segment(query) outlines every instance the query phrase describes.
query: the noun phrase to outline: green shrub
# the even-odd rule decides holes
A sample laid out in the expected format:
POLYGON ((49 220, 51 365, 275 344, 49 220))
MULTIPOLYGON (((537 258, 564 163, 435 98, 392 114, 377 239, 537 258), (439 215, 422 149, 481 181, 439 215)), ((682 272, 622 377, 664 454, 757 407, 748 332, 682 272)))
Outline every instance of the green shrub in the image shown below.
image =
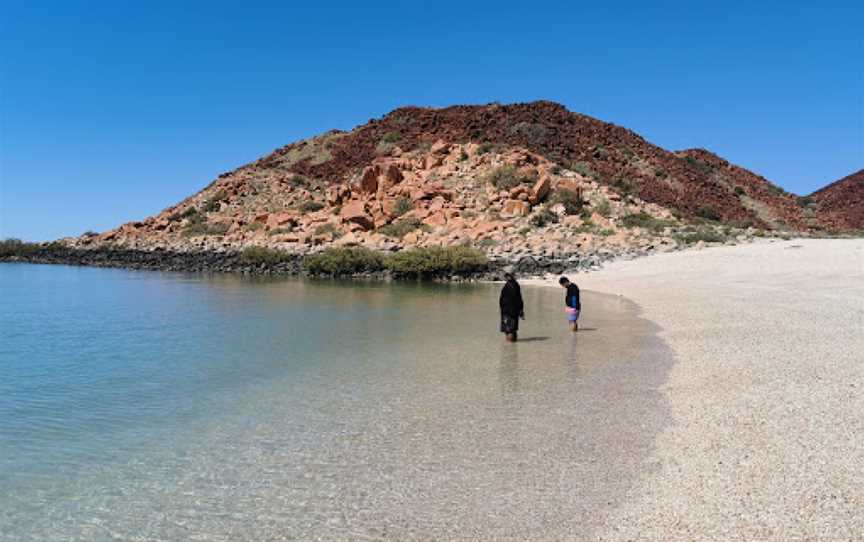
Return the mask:
POLYGON ((628 159, 632 159, 635 155, 636 153, 626 145, 618 145, 617 147, 628 159))
POLYGON ((293 232, 293 227, 289 225, 290 226, 285 226, 276 228, 271 230, 267 233, 268 236, 272 236, 291 233, 293 232))
POLYGON ((530 144, 540 144, 545 140, 547 132, 547 127, 541 123, 519 122, 509 127, 508 131, 511 135, 523 137, 530 144))
POLYGON ((184 233, 187 236, 220 236, 226 234, 231 225, 223 223, 210 224, 203 220, 194 220, 185 228, 184 233))
POLYGON ((462 151, 461 151, 459 159, 461 161, 466 161, 469 159, 469 155, 464 150, 462 151))
POLYGON ((376 152, 379 154, 387 154, 396 146, 397 142, 401 140, 401 134, 398 132, 389 132, 384 135, 378 143, 376 147, 376 152))
POLYGON ((730 224, 732 227, 740 229, 747 229, 756 226, 756 222, 752 219, 748 218, 743 220, 733 221, 730 224))
POLYGON ((634 190, 632 184, 627 180, 622 178, 618 178, 612 185, 622 196, 626 197, 632 195, 634 190))
POLYGON ((655 177, 662 179, 667 177, 668 176, 666 172, 664 170, 660 169, 655 169, 654 172, 655 177))
POLYGON ((486 180, 499 190, 509 190, 523 183, 528 183, 534 180, 521 174, 514 166, 506 165, 497 168, 488 174, 486 180))
POLYGON ((656 232, 660 232, 666 227, 674 225, 672 222, 656 218, 644 212, 641 212, 633 214, 628 214, 621 219, 621 222, 624 227, 629 228, 639 227, 656 232))
POLYGON ((228 196, 224 190, 220 190, 211 197, 205 201, 202 208, 203 212, 207 213, 219 210, 221 201, 225 200, 228 196))
POLYGON ((400 239, 410 232, 424 227, 419 219, 412 217, 410 218, 404 218, 397 220, 390 224, 379 228, 379 233, 394 238, 400 238, 400 239))
POLYGON ((406 197, 400 197, 395 204, 395 216, 399 217, 414 209, 414 205, 411 199, 406 197))
POLYGON ((245 225, 245 229, 248 231, 257 231, 263 228, 264 226, 265 225, 261 222, 255 221, 252 222, 245 225))
POLYGON ((385 267, 397 276, 420 277, 429 277, 471 274, 488 268, 488 260, 482 252, 472 248, 463 246, 456 247, 434 247, 420 248, 398 252, 388 257, 385 262, 385 267))
POLYGON ((190 218, 198 214, 198 209, 194 207, 190 207, 183 211, 180 215, 181 218, 190 218))
POLYGON ((24 242, 19 239, 9 238, 4 240, 0 241, 0 257, 25 256, 29 255, 35 252, 39 249, 39 244, 24 242))
POLYGON ((385 134, 381 139, 382 142, 387 143, 396 143, 401 140, 401 133, 394 131, 393 132, 389 132, 385 134))
POLYGON ((697 210, 696 215, 699 217, 709 221, 720 221, 721 216, 713 207, 709 206, 702 206, 697 210))
POLYGON ((269 248, 257 246, 251 246, 243 249, 240 255, 241 261, 248 265, 274 265, 283 262, 288 261, 292 259, 292 255, 285 252, 269 248))
POLYGON ((483 155, 490 152, 494 150, 495 146, 494 143, 486 142, 479 145, 477 151, 478 155, 483 155))
POLYGON ((324 204, 320 202, 316 201, 306 201, 299 205, 298 209, 303 212, 314 212, 319 211, 324 208, 324 204))
POLYGON ((376 272, 384 269, 384 256, 380 253, 363 247, 345 247, 343 248, 328 248, 321 252, 307 257, 304 261, 304 267, 308 273, 315 275, 328 275, 333 276, 348 275, 366 272, 376 272))
POLYGON ((683 159, 687 164, 705 174, 709 174, 715 170, 713 166, 703 161, 691 156, 687 156, 683 159))
POLYGON ((546 226, 547 224, 556 223, 559 221, 559 216, 546 207, 543 207, 531 217, 529 221, 533 226, 540 227, 546 226))
POLYGON ((740 196, 745 195, 745 189, 741 186, 735 186, 734 191, 735 195, 740 196))
POLYGON ((725 242, 726 238, 722 233, 709 229, 701 229, 691 233, 686 233, 675 236, 675 238, 678 242, 689 245, 702 241, 707 243, 716 242, 725 242))
POLYGON ((592 169, 588 163, 584 162, 576 162, 571 165, 571 170, 576 172, 585 177, 590 178, 595 178, 599 175, 592 169))
POLYGON ((573 215, 580 214, 583 208, 584 203, 579 195, 575 192, 565 189, 558 189, 554 194, 550 201, 551 203, 555 204, 559 203, 563 205, 566 213, 569 215, 573 215))
POLYGON ((325 223, 316 227, 314 231, 314 235, 324 235, 331 234, 336 237, 341 237, 342 233, 341 231, 337 229, 335 225, 331 223, 325 223))
POLYGON ((595 207, 595 211, 599 214, 604 217, 609 217, 612 212, 612 208, 611 203, 607 200, 603 198, 595 207))
POLYGON ((797 200, 798 205, 802 207, 809 207, 815 205, 815 201, 812 197, 808 196, 804 196, 806 197, 799 197, 797 200))

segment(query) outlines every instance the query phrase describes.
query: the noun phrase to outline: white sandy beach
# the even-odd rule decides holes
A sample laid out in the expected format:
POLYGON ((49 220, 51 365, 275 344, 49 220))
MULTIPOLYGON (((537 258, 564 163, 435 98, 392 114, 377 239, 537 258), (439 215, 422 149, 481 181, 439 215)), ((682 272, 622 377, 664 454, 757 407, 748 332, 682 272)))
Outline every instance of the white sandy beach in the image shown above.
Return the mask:
POLYGON ((864 265, 864 239, 778 241, 664 254, 611 264, 599 272, 570 276, 583 289, 623 295, 641 305, 645 317, 662 327, 661 336, 676 353, 676 361, 662 390, 667 396, 674 422, 658 436, 644 474, 619 508, 609 515, 603 539, 861 540, 864 535, 864 265))

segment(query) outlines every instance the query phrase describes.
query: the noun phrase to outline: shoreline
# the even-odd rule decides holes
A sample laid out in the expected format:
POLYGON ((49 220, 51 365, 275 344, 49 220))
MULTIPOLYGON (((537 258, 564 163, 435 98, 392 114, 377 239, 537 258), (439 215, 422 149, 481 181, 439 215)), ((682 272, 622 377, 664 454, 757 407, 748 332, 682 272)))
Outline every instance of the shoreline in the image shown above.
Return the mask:
MULTIPOLYGON (((630 492, 628 501, 609 516, 606 529, 617 538, 658 540, 701 539, 853 539, 864 529, 864 416, 864 397, 859 390, 864 374, 859 352, 864 351, 864 239, 796 239, 788 241, 721 247, 712 250, 656 254, 634 261, 614 261, 600 271, 570 278, 584 290, 622 296, 642 308, 641 316, 658 326, 658 335, 673 351, 676 361, 659 390, 668 401, 672 423, 655 439, 648 469, 630 492)), ((551 277, 523 281, 527 285, 561 288, 551 277)))
MULTIPOLYGON (((340 275, 323 275, 309 273, 304 267, 307 255, 285 253, 278 262, 248 262, 241 251, 175 251, 159 248, 148 250, 112 248, 102 247, 84 249, 48 244, 39 246, 28 253, 0 257, 0 263, 25 263, 117 268, 150 271, 205 273, 223 273, 266 276, 356 278, 386 280, 398 279, 387 271, 374 271, 340 275)), ((608 262, 638 258, 657 252, 652 249, 593 250, 579 259, 573 256, 553 257, 542 255, 521 255, 510 260, 500 259, 490 259, 485 269, 466 273, 452 273, 427 277, 442 282, 479 281, 492 281, 501 279, 505 267, 512 267, 520 275, 536 277, 563 272, 572 269, 578 269, 583 272, 599 269, 608 262)))

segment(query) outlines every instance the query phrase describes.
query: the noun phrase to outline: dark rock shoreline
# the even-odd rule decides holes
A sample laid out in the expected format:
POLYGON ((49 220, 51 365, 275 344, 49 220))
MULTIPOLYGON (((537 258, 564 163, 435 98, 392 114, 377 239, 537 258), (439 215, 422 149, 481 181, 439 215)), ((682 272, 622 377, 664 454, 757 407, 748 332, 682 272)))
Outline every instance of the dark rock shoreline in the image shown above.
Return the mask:
MULTIPOLYGON (((309 276, 303 266, 304 256, 297 255, 275 263, 250 263, 238 252, 197 251, 183 252, 162 249, 146 250, 132 250, 108 248, 79 249, 69 247, 46 245, 24 254, 0 257, 0 262, 17 262, 131 269, 140 270, 194 273, 227 273, 266 276, 309 276)), ((540 276, 551 273, 561 273, 568 269, 586 271, 599 268, 605 262, 621 258, 630 258, 649 253, 645 251, 629 251, 620 253, 604 251, 577 256, 570 256, 565 259, 534 255, 522 255, 509 260, 491 260, 485 270, 466 275, 437 276, 428 278, 439 281, 499 280, 505 268, 510 267, 520 276, 540 276)), ((387 280, 395 278, 388 272, 363 273, 354 277, 387 280)))

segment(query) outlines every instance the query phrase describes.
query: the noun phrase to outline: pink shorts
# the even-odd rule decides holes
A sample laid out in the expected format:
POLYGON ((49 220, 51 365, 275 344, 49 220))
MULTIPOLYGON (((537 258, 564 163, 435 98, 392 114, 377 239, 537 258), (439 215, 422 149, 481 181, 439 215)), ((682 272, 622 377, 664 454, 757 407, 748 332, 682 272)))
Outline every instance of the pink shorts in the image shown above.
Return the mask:
POLYGON ((565 310, 567 317, 568 322, 575 322, 578 320, 581 311, 570 307, 566 307, 565 310))

